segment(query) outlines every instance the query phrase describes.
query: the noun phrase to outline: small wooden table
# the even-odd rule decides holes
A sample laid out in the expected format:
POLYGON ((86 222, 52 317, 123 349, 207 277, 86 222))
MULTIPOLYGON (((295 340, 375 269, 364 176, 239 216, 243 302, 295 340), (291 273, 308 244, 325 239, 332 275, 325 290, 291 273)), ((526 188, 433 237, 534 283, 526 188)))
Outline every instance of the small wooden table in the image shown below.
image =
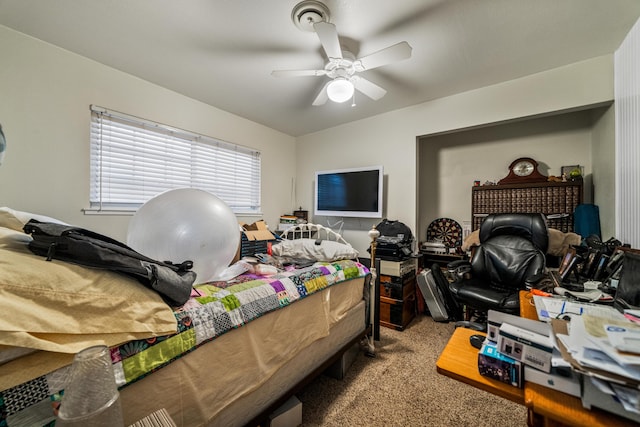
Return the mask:
POLYGON ((456 328, 452 336, 437 361, 436 366, 437 372, 444 375, 513 401, 520 404, 524 404, 524 390, 481 375, 480 375, 477 364, 478 350, 470 345, 469 336, 476 334, 487 335, 471 329, 463 328, 456 328))
MULTIPOLYGON (((482 334, 477 331, 464 328, 457 328, 436 363, 437 372, 528 407, 528 425, 549 427, 554 426, 597 427, 638 426, 634 422, 608 412, 595 408, 589 410, 584 408, 579 398, 533 383, 525 381, 524 388, 518 388, 480 375, 477 366, 477 358, 478 350, 471 346, 469 342, 469 337, 474 334, 482 334)), ((531 300, 531 295, 523 290, 520 294, 521 317, 537 319, 537 314, 531 300)))

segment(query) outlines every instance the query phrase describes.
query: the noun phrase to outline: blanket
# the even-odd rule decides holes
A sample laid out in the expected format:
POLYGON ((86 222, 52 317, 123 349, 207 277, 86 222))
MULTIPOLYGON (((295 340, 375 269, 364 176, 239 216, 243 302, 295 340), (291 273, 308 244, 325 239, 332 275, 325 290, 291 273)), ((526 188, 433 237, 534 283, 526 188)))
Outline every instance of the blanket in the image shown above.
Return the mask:
MULTIPOLYGON (((565 233, 556 229, 550 228, 548 229, 549 239, 549 244, 547 252, 549 255, 558 256, 563 256, 569 246, 576 246, 581 244, 581 236, 572 232, 565 233)), ((465 252, 470 250, 474 246, 480 246, 479 235, 479 230, 475 230, 466 237, 461 248, 465 252)))
MULTIPOLYGON (((117 384, 121 388, 137 381, 201 346, 272 311, 282 309, 313 294, 320 292, 338 283, 367 275, 369 270, 357 261, 344 260, 331 263, 317 263, 308 268, 282 273, 268 278, 249 274, 243 275, 229 282, 214 282, 196 286, 189 301, 173 313, 178 326, 176 333, 131 341, 111 347, 111 355, 117 384)), ((0 425, 16 425, 10 421, 26 416, 39 407, 56 405, 61 399, 65 379, 71 366, 67 365, 21 384, 14 385, 0 393, 0 425)), ((12 362, 0 367, 0 378, 4 368, 11 370, 12 362)), ((302 324, 295 327, 302 328, 307 327, 302 324)), ((58 353, 51 353, 52 358, 58 353)))

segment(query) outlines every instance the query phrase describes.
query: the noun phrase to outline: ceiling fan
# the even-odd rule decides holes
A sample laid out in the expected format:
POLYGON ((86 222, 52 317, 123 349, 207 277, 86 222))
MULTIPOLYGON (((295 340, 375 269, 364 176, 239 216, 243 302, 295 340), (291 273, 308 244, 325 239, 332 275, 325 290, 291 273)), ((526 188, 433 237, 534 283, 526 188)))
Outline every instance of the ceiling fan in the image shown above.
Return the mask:
POLYGON ((319 1, 307 0, 296 5, 292 12, 292 20, 297 27, 304 31, 312 31, 316 33, 328 58, 324 68, 319 70, 275 70, 271 74, 275 77, 326 76, 331 79, 323 87, 313 102, 313 106, 324 105, 329 98, 335 102, 344 102, 353 98, 355 89, 374 100, 378 100, 386 94, 386 90, 370 81, 358 75, 358 73, 410 58, 412 50, 411 46, 406 42, 401 42, 360 58, 356 58, 352 53, 342 49, 335 25, 329 23, 329 9, 319 1))

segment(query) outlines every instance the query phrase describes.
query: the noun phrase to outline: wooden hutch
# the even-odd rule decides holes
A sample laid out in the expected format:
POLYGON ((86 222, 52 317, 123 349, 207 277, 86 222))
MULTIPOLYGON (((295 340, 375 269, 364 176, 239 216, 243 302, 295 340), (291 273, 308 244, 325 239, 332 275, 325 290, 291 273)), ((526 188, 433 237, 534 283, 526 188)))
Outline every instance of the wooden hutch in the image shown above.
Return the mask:
POLYGON ((548 226, 564 232, 574 232, 574 210, 583 200, 583 180, 579 179, 574 181, 560 182, 543 182, 504 184, 479 186, 472 187, 472 230, 477 230, 486 216, 493 213, 542 213, 548 218, 548 226))

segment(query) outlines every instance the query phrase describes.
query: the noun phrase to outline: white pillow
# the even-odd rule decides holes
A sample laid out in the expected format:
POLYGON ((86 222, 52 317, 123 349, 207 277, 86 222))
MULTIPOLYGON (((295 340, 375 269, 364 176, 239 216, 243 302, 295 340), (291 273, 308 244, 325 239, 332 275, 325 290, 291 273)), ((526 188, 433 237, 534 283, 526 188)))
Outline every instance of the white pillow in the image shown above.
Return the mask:
POLYGON ((32 237, 20 230, 20 231, 5 227, 0 227, 0 248, 5 248, 13 250, 19 250, 28 251, 28 245, 32 239, 32 237))
POLYGON ((35 219, 42 222, 51 222, 65 224, 67 224, 57 219, 42 215, 27 212, 19 211, 6 207, 0 207, 0 227, 5 227, 17 231, 22 231, 25 224, 31 219, 35 219))
POLYGON ((296 258, 313 259, 324 262, 331 262, 344 259, 353 259, 358 257, 358 251, 349 245, 334 241, 309 239, 296 239, 292 240, 285 240, 273 246, 272 251, 273 255, 278 256, 286 256, 296 258))

